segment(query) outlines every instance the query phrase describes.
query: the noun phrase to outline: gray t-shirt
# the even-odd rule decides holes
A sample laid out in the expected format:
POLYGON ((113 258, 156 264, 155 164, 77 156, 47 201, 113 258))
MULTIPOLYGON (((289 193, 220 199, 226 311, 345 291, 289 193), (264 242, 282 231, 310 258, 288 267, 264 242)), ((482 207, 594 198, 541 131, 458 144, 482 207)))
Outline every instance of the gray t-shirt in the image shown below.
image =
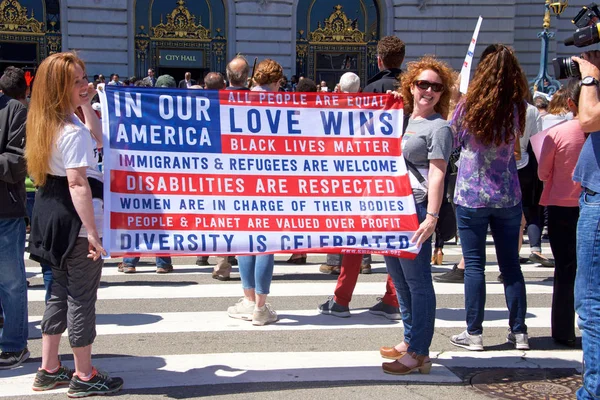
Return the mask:
MULTIPOLYGON (((441 115, 436 113, 425 119, 421 119, 415 120, 410 117, 406 131, 402 139, 402 149, 405 159, 411 162, 419 171, 426 181, 428 180, 429 164, 429 160, 442 159, 447 162, 451 154, 453 143, 453 137, 452 132, 448 123, 441 115)), ((427 193, 427 182, 423 184, 419 183, 417 178, 413 176, 409 173, 416 203, 422 202, 426 199, 427 193)))

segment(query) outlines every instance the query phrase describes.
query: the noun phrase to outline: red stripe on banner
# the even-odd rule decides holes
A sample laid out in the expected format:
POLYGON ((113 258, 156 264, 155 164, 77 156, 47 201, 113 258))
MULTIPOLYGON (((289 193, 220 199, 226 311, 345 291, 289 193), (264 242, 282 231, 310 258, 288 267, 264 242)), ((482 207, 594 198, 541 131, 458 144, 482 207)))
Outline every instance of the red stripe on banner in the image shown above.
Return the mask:
POLYGON ((201 215, 179 214, 148 214, 111 212, 110 217, 110 229, 151 230, 161 230, 224 231, 259 231, 286 232, 296 230, 304 232, 333 232, 390 231, 401 232, 416 231, 419 225, 415 214, 399 215, 351 216, 305 215, 300 216, 284 215, 219 215, 211 214, 201 215))
POLYGON ((383 177, 367 176, 286 176, 276 175, 267 177, 259 175, 221 175, 137 172, 112 170, 110 182, 111 191, 115 193, 144 194, 198 195, 227 196, 254 196, 267 197, 271 196, 286 197, 332 197, 371 197, 410 196, 412 192, 408 175, 383 177))
POLYGON ((369 156, 401 156, 401 138, 373 138, 369 139, 355 138, 342 138, 334 137, 320 138, 298 137, 260 137, 245 135, 232 135, 226 134, 221 136, 222 146, 222 152, 232 154, 263 154, 286 155, 293 154, 301 156, 317 155, 322 156, 338 155, 369 156))
POLYGON ((396 99, 391 95, 381 94, 347 93, 310 93, 288 92, 262 92, 240 91, 219 91, 220 106, 239 105, 254 107, 275 107, 333 109, 351 109, 388 110, 393 109, 397 110, 403 108, 403 104, 401 99, 396 99))

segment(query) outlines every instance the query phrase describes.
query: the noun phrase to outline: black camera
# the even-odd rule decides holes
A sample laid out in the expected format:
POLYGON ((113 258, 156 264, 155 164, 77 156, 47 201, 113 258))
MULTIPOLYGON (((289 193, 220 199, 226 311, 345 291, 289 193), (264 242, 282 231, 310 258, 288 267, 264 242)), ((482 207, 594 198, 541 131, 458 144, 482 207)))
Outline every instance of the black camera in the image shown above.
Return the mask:
MULTIPOLYGON (((578 28, 573 35, 565 40, 564 43, 567 46, 585 47, 600 42, 600 11, 598 7, 594 2, 586 6, 585 5, 571 22, 577 26, 578 28)), ((577 78, 581 78, 579 67, 576 62, 573 61, 571 57, 562 57, 553 59, 553 63, 556 79, 565 79, 573 77, 577 78)))
POLYGON ((587 6, 584 6, 571 22, 578 28, 571 37, 567 38, 563 43, 567 46, 575 45, 577 47, 585 47, 600 42, 600 10, 595 3, 591 3, 587 6))
POLYGON ((569 57, 562 57, 553 59, 554 74, 556 78, 560 80, 570 78, 572 77, 577 78, 581 78, 581 74, 579 69, 579 65, 569 57))
POLYGON ((590 5, 582 7, 580 11, 576 16, 571 22, 579 28, 584 28, 591 25, 595 24, 600 21, 600 11, 595 3, 591 3, 590 5))

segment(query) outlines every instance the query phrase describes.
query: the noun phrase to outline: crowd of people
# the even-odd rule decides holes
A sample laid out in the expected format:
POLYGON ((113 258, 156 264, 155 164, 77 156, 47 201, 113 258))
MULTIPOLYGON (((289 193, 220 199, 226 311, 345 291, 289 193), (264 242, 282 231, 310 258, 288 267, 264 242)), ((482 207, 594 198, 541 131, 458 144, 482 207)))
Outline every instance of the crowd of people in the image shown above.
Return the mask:
MULTIPOLYGON (((584 356, 584 387, 577 393, 580 400, 599 397, 600 337, 600 273, 600 133, 600 108, 598 96, 600 52, 589 52, 577 60, 584 79, 572 79, 549 101, 544 96, 532 97, 524 74, 512 49, 502 44, 490 45, 483 51, 466 95, 459 94, 457 73, 447 64, 434 56, 425 56, 401 69, 405 55, 405 45, 398 37, 390 36, 380 39, 377 50, 379 73, 364 83, 352 72, 345 73, 332 91, 350 93, 389 93, 404 100, 405 121, 401 141, 420 224, 411 240, 421 247, 415 260, 386 256, 387 278, 385 295, 369 311, 392 320, 402 320, 404 330, 399 343, 379 348, 382 357, 393 361, 382 364, 383 371, 390 374, 429 373, 432 365, 429 354, 435 327, 436 299, 433 281, 464 284, 466 329, 450 338, 452 344, 472 351, 483 351, 483 328, 486 291, 486 238, 489 230, 493 238, 509 315, 507 340, 520 350, 529 350, 526 285, 520 265, 529 261, 555 268, 551 336, 560 345, 575 346, 575 312, 578 316, 584 356), (449 272, 432 278, 431 265, 442 263, 444 241, 457 234, 464 257, 449 272), (542 231, 546 225, 554 260, 542 254, 542 231), (523 259, 519 256, 525 230, 529 238, 530 256, 523 259), (537 135, 545 135, 540 153, 535 152, 530 140, 537 135)), ((198 83, 188 72, 178 84, 169 74, 156 77, 152 68, 144 79, 96 76, 89 85, 84 62, 73 53, 57 53, 46 58, 39 67, 29 101, 22 71, 9 67, 0 79, 0 248, 0 302, 4 326, 0 336, 0 369, 15 368, 27 359, 27 287, 24 264, 26 229, 30 232, 28 250, 32 259, 42 263, 48 301, 42 322, 42 362, 33 383, 33 390, 42 391, 68 384, 71 398, 120 391, 124 380, 98 372, 92 365, 92 346, 95 336, 95 304, 102 271, 103 177, 98 165, 103 138, 95 96, 97 84, 193 89, 314 92, 329 91, 327 84, 302 77, 287 82, 280 64, 268 58, 251 70, 245 58, 237 55, 227 66, 225 73, 210 72, 198 83), (61 364, 59 354, 60 337, 66 329, 74 357, 74 371, 61 364)), ((267 301, 274 269, 273 254, 218 257, 212 276, 221 281, 230 279, 232 265, 239 264, 243 297, 226 311, 230 317, 251 321, 255 326, 277 322, 277 313, 267 301)), ((317 308, 321 314, 350 318, 349 304, 360 273, 371 273, 371 257, 355 254, 331 254, 319 271, 339 275, 334 295, 317 308)), ((135 273, 139 258, 124 258, 117 269, 124 274, 135 273)), ((174 270, 170 257, 156 257, 157 274, 174 270)), ((287 262, 305 264, 306 254, 294 254, 287 262)), ((197 265, 208 265, 207 255, 196 258, 197 265)))

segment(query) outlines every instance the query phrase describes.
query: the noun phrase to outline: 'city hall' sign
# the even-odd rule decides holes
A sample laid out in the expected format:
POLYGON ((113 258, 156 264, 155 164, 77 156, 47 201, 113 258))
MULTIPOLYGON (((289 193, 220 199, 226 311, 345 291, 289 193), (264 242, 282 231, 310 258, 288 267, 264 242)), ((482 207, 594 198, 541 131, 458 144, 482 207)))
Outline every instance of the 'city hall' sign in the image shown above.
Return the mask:
POLYGON ((159 65, 163 67, 180 67, 197 68, 203 65, 203 51, 197 50, 173 50, 170 49, 166 50, 160 50, 159 65))

